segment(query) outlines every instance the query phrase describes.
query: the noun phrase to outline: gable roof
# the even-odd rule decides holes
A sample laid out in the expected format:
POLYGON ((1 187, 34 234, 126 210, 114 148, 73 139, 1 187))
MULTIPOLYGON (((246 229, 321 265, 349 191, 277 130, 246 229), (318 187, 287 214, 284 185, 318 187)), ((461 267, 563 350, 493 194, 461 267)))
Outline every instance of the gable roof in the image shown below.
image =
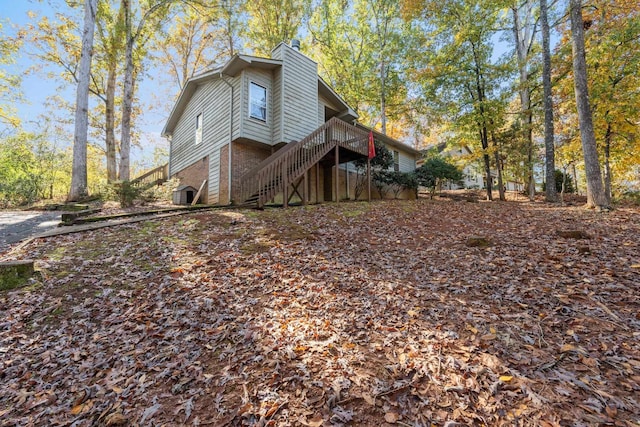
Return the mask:
MULTIPOLYGON (((166 136, 171 135, 179 119, 198 86, 210 81, 222 78, 224 76, 235 77, 239 75, 241 71, 249 67, 261 69, 272 70, 282 66, 283 62, 282 60, 273 59, 240 54, 236 54, 222 66, 203 72, 190 78, 184 86, 168 118, 161 135, 166 136)), ((348 121, 357 119, 358 115, 322 78, 318 76, 318 93, 342 108, 340 117, 348 121)))
POLYGON ((381 141, 387 145, 400 149, 404 151, 412 154, 417 157, 421 157, 422 152, 387 135, 381 133, 375 130, 360 123, 356 123, 356 127, 364 130, 368 132, 373 132, 375 139, 381 141))

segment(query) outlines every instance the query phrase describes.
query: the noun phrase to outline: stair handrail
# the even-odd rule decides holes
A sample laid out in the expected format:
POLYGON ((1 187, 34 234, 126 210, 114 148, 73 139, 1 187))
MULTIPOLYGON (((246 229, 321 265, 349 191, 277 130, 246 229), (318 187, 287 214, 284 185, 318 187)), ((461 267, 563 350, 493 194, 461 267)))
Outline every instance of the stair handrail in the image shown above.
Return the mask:
POLYGON ((306 137, 299 141, 290 143, 242 175, 240 194, 242 202, 246 201, 252 196, 257 194, 259 207, 285 189, 284 185, 289 185, 337 145, 366 156, 368 152, 368 133, 352 125, 334 117, 322 125, 306 137))
POLYGON ((168 163, 150 170, 139 176, 130 181, 132 185, 137 185, 148 182, 149 183, 161 183, 167 181, 168 177, 168 163), (151 176, 154 178, 149 180, 147 178, 151 176))

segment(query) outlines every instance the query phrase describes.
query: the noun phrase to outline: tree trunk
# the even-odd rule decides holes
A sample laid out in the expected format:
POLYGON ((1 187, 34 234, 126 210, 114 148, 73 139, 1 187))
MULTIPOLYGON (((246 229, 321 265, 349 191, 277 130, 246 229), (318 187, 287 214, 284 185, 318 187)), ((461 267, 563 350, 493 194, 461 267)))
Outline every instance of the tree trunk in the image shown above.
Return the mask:
POLYGON ((115 182, 117 178, 116 143, 115 138, 115 101, 116 79, 116 63, 114 62, 109 65, 105 97, 105 121, 106 119, 105 128, 106 126, 105 134, 107 178, 109 183, 115 182))
POLYGON ((382 60, 380 67, 380 72, 381 94, 381 128, 382 134, 386 135, 386 104, 385 81, 385 64, 382 60))
POLYGON ((486 138, 483 138, 483 149, 484 153, 483 156, 485 171, 485 179, 487 195, 487 200, 491 201, 493 200, 492 193, 492 183, 490 163, 490 157, 488 153, 488 147, 485 146, 486 142, 486 138))
POLYGON ((521 104, 521 112, 524 124, 523 131, 525 139, 527 142, 527 159, 529 190, 529 200, 535 201, 535 186, 533 169, 534 167, 534 153, 532 128, 533 118, 531 107, 531 101, 527 68, 528 45, 530 41, 528 31, 523 37, 521 34, 521 27, 517 7, 513 7, 512 11, 514 18, 514 25, 513 29, 515 40, 520 83, 519 93, 521 104))
POLYGON ((604 183, 606 199, 608 204, 610 204, 612 199, 611 176, 610 153, 611 142, 612 136, 612 132, 611 123, 607 123, 607 127, 605 135, 604 160, 604 183))
POLYGON ((505 189, 503 181, 502 166, 501 156, 499 146, 494 134, 492 130, 491 136, 492 134, 492 141, 495 148, 495 158, 497 174, 497 182, 499 194, 499 200, 504 201, 506 200, 505 193, 505 189))
POLYGON ((68 201, 76 201, 88 196, 87 161, 88 110, 88 102, 90 79, 91 62, 93 51, 93 43, 97 5, 97 0, 86 0, 82 44, 82 49, 80 61, 76 102, 74 139, 71 188, 68 197, 68 201))
POLYGON ((125 16, 125 32, 126 36, 125 55, 125 70, 123 94, 120 152, 119 179, 127 182, 130 178, 130 155, 131 133, 131 123, 133 96, 134 87, 133 80, 133 46, 134 40, 132 32, 131 9, 130 0, 122 0, 121 6, 125 16))
POLYGON ((581 8, 582 8, 581 0, 570 0, 570 10, 572 39, 573 61, 574 84, 580 131, 583 153, 587 186, 587 207, 593 207, 606 208, 608 205, 602 181, 602 176, 599 162, 588 93, 583 21, 581 8))
POLYGON ((548 183, 555 183, 555 155, 554 132, 553 102, 552 97, 551 72, 550 39, 550 32, 547 13, 547 0, 540 0, 540 15, 542 35, 543 55, 543 72, 544 104, 544 128, 545 150, 546 185, 545 198, 547 202, 557 202, 557 190, 555 186, 548 183))

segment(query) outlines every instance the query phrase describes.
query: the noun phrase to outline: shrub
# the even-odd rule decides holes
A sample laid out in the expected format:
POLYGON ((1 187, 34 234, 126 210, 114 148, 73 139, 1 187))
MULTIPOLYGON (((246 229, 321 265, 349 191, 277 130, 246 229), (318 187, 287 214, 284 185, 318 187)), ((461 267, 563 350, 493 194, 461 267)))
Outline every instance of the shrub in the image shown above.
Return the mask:
MULTIPOLYGON (((562 192, 562 187, 563 179, 564 177, 565 187, 564 193, 574 193, 575 191, 572 178, 569 174, 565 174, 560 170, 555 170, 554 176, 555 178, 555 182, 556 190, 558 193, 562 192)), ((546 189, 546 182, 543 183, 543 191, 547 190, 546 189)))
POLYGON ((431 197, 432 199, 437 187, 443 180, 461 181, 463 178, 463 173, 454 165, 439 157, 434 157, 426 160, 415 172, 417 181, 419 185, 429 188, 431 197))

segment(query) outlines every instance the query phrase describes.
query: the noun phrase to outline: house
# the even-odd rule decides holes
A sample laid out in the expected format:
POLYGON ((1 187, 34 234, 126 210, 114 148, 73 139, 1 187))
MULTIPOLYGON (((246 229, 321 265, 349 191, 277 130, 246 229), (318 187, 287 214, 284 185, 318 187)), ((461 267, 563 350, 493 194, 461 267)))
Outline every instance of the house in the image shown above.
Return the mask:
MULTIPOLYGON (((463 171, 463 181, 459 183, 448 180, 448 181, 442 184, 442 190, 469 189, 477 189, 484 188, 484 172, 478 163, 473 158, 473 152, 468 146, 452 147, 447 146, 447 143, 441 143, 428 148, 421 154, 426 155, 431 152, 435 152, 441 157, 449 160, 455 165, 463 171)), ((423 162, 423 158, 418 161, 418 168, 423 162)))
MULTIPOLYGON (((170 141, 169 176, 180 178, 180 184, 202 189, 200 202, 219 205, 253 203, 261 206, 272 200, 287 205, 289 201, 316 202, 354 198, 349 180, 355 168, 349 165, 354 160, 367 157, 369 129, 355 123, 359 115, 318 75, 316 63, 299 51, 299 44, 294 40, 291 46, 283 42, 272 50, 271 59, 237 54, 222 66, 191 78, 183 88, 162 132, 170 141)), ((395 153, 398 170, 413 171, 419 152, 392 139, 376 133, 376 138, 385 143, 395 153)))

